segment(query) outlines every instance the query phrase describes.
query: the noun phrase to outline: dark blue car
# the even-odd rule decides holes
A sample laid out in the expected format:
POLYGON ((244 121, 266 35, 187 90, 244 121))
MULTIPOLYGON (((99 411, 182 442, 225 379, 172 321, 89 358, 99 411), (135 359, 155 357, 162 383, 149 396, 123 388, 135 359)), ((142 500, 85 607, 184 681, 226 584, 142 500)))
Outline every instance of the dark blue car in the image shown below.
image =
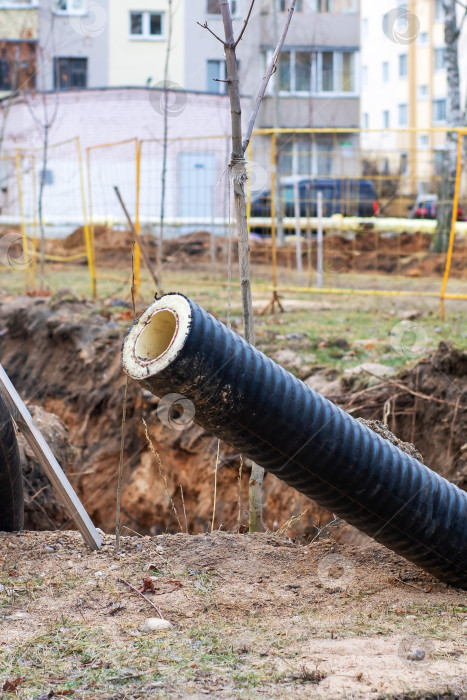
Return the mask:
MULTIPOLYGON (((371 181, 353 178, 324 178, 304 178, 298 180, 300 211, 300 217, 317 217, 317 204, 318 192, 322 192, 323 202, 323 216, 327 217, 337 213, 347 216, 370 217, 378 215, 379 209, 376 191, 371 181)), ((283 216, 288 217, 295 217, 294 182, 292 178, 283 178, 281 182, 281 200, 283 216)), ((269 190, 251 200, 251 217, 270 217, 271 209, 271 195, 269 190)))

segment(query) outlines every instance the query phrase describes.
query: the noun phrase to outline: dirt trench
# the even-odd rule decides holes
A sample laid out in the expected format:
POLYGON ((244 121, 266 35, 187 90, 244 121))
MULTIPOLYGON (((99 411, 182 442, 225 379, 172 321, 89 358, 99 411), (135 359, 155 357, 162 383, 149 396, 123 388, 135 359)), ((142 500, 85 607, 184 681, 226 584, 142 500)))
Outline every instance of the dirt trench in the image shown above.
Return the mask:
MULTIPOLYGON (((47 438, 94 522, 106 532, 114 531, 116 490, 125 379, 120 366, 120 349, 129 314, 121 309, 112 313, 86 301, 60 299, 46 300, 21 297, 0 302, 0 359, 20 393, 33 409, 47 438)), ((182 431, 168 429, 156 415, 158 400, 130 381, 128 388, 122 510, 125 533, 155 534, 185 530, 191 533, 207 532, 211 527, 217 440, 195 425, 182 431), (143 417, 167 480, 166 489, 157 462, 146 441, 143 417)), ((427 464, 467 489, 467 355, 442 344, 437 352, 395 378, 369 388, 362 388, 361 380, 349 388, 348 381, 332 382, 332 398, 356 417, 379 421, 386 415, 389 428, 404 441, 414 443, 427 464)), ((264 518, 268 530, 276 530, 293 518, 301 517, 284 530, 284 534, 312 538, 332 532, 348 542, 362 541, 357 531, 334 520, 333 516, 268 473, 264 483, 264 518)), ((240 458, 232 449, 221 443, 216 505, 215 528, 226 530, 244 529, 247 522, 249 468, 245 463, 240 477, 240 458)), ((71 524, 25 444, 22 445, 26 484, 26 527, 48 529, 71 524)))

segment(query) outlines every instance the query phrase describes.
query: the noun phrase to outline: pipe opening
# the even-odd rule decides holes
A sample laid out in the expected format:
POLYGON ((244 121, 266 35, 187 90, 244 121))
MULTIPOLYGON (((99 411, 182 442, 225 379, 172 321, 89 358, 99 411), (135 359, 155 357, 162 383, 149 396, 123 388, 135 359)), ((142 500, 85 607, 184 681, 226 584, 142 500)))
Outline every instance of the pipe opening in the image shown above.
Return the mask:
POLYGON ((151 361, 157 359, 166 352, 171 345, 177 333, 177 317, 175 313, 169 310, 165 309, 155 312, 150 321, 141 332, 135 346, 135 353, 138 358, 144 361, 151 361))

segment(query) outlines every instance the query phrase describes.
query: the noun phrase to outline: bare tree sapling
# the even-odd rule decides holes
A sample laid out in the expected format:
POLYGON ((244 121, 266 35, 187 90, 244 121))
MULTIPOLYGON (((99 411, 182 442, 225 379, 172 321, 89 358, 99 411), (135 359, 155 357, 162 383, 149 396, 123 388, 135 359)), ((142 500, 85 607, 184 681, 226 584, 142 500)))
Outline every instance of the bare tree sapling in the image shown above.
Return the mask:
MULTIPOLYGON (((232 133, 232 148, 229 166, 229 175, 233 193, 237 229, 242 307, 245 339, 251 344, 255 344, 255 334, 252 301, 249 256, 250 247, 249 243, 245 186, 247 181, 247 173, 245 156, 260 106, 270 79, 276 68, 277 62, 285 40, 295 8, 296 0, 291 0, 285 25, 257 95, 248 124, 245 139, 242 135, 242 128, 240 90, 236 49, 243 36, 248 24, 255 2, 252 1, 242 29, 237 39, 235 39, 229 0, 218 0, 223 23, 225 39, 222 39, 211 30, 206 22, 200 26, 206 29, 219 41, 223 44, 226 62, 226 82, 230 100, 232 133)), ((250 511, 249 528, 251 532, 262 531, 262 486, 265 470, 252 462, 250 481, 250 511)))

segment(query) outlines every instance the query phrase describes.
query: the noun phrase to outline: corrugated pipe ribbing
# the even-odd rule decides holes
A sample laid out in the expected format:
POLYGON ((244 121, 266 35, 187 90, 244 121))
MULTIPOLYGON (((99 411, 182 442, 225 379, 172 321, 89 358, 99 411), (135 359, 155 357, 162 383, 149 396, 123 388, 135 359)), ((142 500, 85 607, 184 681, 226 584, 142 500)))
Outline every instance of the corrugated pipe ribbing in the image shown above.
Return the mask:
POLYGON ((194 404, 194 421, 296 489, 386 546, 449 584, 467 588, 467 494, 357 421, 271 360, 192 301, 179 294, 167 294, 157 300, 137 319, 125 338, 122 353, 124 371, 159 398, 176 391, 194 404))

